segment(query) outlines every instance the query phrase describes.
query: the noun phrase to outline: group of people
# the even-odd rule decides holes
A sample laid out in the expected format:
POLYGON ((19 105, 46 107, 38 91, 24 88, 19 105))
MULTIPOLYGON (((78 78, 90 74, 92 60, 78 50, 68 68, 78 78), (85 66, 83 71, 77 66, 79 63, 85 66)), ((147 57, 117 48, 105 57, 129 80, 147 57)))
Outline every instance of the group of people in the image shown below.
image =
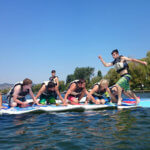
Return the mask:
MULTIPOLYGON (((105 79, 101 79, 99 82, 94 84, 92 88, 88 91, 86 88, 86 80, 82 79, 75 80, 71 82, 65 95, 63 99, 59 91, 59 81, 55 70, 52 70, 52 75, 49 79, 49 81, 47 81, 43 82, 41 87, 36 96, 35 97, 31 89, 32 85, 32 81, 31 80, 27 78, 25 79, 21 82, 16 83, 12 89, 10 91, 8 95, 9 105, 11 107, 26 107, 30 105, 26 100, 25 98, 28 93, 32 98, 34 103, 38 105, 55 104, 56 102, 57 96, 59 96, 59 99, 62 101, 63 105, 67 105, 69 103, 73 105, 79 104, 80 100, 86 95, 86 97, 85 104, 89 103, 100 104, 105 104, 105 100, 104 95, 112 102, 121 105, 122 99, 122 92, 129 97, 132 98, 136 99, 136 104, 140 103, 140 99, 130 90, 129 81, 131 80, 131 76, 128 71, 129 65, 128 67, 127 61, 130 61, 140 63, 147 66, 147 62, 136 59, 129 58, 124 56, 120 55, 117 49, 115 49, 111 53, 114 60, 110 63, 106 63, 101 56, 98 57, 104 66, 107 67, 114 66, 116 70, 120 75, 121 76, 117 83, 109 88, 109 81, 105 79)), ((0 108, 2 108, 2 97, 0 94, 0 108)))

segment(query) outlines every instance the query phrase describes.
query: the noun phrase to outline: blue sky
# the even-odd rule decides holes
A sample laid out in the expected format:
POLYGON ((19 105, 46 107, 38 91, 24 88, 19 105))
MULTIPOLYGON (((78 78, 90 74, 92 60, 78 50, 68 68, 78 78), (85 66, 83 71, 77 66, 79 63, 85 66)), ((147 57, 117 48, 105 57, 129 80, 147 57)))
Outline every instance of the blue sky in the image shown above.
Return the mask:
POLYGON ((98 69, 102 71, 103 75, 111 68, 105 68, 100 62, 97 57, 99 55, 103 56, 104 60, 107 62, 113 61, 110 54, 113 49, 117 48, 120 50, 120 54, 139 59, 145 57, 148 50, 150 50, 150 38, 149 40, 150 32, 150 0, 12 0, 0 0, 0 64, 1 68, 0 79, 0 83, 14 83, 27 77, 32 79, 34 83, 40 83, 49 78, 51 70, 55 69, 60 80, 66 80, 67 75, 73 73, 76 67, 85 67, 89 66, 95 68, 96 73, 98 69))

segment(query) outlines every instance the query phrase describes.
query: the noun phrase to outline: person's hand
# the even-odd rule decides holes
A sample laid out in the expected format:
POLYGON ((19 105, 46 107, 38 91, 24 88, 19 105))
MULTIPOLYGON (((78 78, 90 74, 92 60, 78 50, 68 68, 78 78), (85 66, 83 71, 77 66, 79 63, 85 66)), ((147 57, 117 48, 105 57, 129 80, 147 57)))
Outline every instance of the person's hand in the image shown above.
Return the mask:
POLYGON ((147 62, 145 61, 143 61, 143 63, 146 67, 147 66, 147 62))
POLYGON ((100 56, 97 57, 101 60, 102 60, 102 57, 100 56))
POLYGON ((96 105, 100 104, 100 101, 99 100, 96 100, 95 104, 98 104, 96 105))
POLYGON ((24 108, 29 106, 28 102, 22 102, 21 107, 24 108))
POLYGON ((42 103, 41 105, 37 99, 35 102, 36 105, 41 106, 42 106, 42 103))
POLYGON ((61 105, 66 106, 68 105, 68 104, 66 100, 63 100, 63 104, 61 105))
POLYGON ((66 103, 61 104, 64 106, 67 106, 69 104, 65 102, 66 103))
POLYGON ((88 104, 88 100, 87 102, 86 100, 84 104, 87 105, 88 104))

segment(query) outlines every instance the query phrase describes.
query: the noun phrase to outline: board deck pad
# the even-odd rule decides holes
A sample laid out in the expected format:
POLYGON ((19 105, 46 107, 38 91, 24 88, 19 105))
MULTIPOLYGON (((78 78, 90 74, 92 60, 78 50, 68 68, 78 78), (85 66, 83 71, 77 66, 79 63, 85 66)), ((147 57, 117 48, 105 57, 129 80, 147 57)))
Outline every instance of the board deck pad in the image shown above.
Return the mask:
MULTIPOLYGON (((137 102, 133 99, 123 99, 122 104, 121 106, 117 106, 116 104, 107 102, 106 104, 102 105, 91 104, 83 105, 85 97, 84 99, 81 100, 81 105, 69 105, 65 106, 61 105, 61 104, 61 101, 59 100, 56 102, 60 103, 58 106, 54 105, 47 105, 39 106, 35 105, 24 108, 16 107, 9 107, 8 104, 4 103, 2 104, 7 108, 4 108, 0 109, 0 114, 21 114, 33 112, 38 111, 58 112, 67 111, 76 111, 93 110, 109 108, 126 108, 141 107, 145 107, 150 108, 150 99, 141 99, 140 103, 137 105, 134 104, 137 102)), ((30 100, 27 101, 31 101, 31 98, 30 100)))

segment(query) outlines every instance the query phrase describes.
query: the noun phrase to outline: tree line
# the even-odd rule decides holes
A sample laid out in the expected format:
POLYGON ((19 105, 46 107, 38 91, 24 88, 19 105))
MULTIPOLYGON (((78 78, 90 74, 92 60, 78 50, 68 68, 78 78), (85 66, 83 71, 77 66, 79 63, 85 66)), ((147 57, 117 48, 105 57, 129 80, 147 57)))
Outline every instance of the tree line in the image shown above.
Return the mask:
MULTIPOLYGON (((108 79, 110 83, 110 86, 114 85, 118 80, 120 77, 118 73, 112 68, 108 71, 106 75, 103 76, 101 70, 98 71, 96 75, 94 75, 94 72, 95 68, 91 67, 76 67, 73 74, 71 74, 67 75, 66 81, 59 81, 59 90, 62 92, 68 89, 70 82, 76 79, 85 79, 86 81, 86 85, 87 89, 92 88, 92 87, 95 83, 100 81, 103 78, 108 79)), ((128 64, 129 66, 129 73, 131 74, 132 78, 130 82, 131 88, 133 90, 150 90, 150 51, 148 51, 145 58, 140 59, 144 61, 145 61, 149 64, 146 67, 138 63, 129 62, 128 64)), ((32 87, 34 93, 39 92, 37 91, 41 88, 41 84, 37 84, 32 87)), ((3 93, 7 93, 9 89, 5 89, 0 91, 3 93)))

